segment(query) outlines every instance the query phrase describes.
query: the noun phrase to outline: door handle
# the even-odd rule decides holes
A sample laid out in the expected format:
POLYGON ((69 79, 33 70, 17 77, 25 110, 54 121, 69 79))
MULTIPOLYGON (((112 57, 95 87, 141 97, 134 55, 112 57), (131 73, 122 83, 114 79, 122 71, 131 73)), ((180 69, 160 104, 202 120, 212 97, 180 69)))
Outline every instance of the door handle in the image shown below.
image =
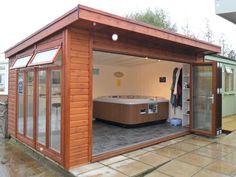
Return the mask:
POLYGON ((214 104, 214 95, 213 93, 211 97, 208 97, 208 99, 212 101, 212 104, 214 104))

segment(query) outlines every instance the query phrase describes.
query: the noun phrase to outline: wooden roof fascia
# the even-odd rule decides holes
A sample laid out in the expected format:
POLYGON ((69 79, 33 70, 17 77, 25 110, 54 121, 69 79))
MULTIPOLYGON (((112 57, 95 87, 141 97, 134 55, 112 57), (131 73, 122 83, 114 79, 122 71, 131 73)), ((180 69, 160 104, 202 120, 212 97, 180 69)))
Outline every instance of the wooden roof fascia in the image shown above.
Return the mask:
POLYGON ((175 33, 155 27, 150 25, 125 18, 108 13, 88 7, 80 5, 79 6, 79 18, 81 19, 106 25, 131 31, 150 36, 155 37, 173 42, 190 46, 204 50, 207 52, 212 53, 219 53, 221 49, 219 46, 212 44, 208 43, 204 41, 193 39, 183 35, 175 33))
POLYGON ((122 17, 108 13, 88 7, 82 5, 78 5, 78 6, 68 12, 62 16, 47 25, 34 33, 25 39, 15 45, 9 49, 5 51, 6 59, 26 48, 34 44, 52 34, 80 19, 86 20, 87 21, 94 22, 102 24, 109 26, 118 28, 129 31, 135 32, 140 34, 158 38, 166 40, 178 44, 182 44, 196 48, 206 51, 204 53, 220 53, 220 47, 203 41, 197 40, 175 33, 165 30, 157 28, 147 24, 138 22, 122 17))
POLYGON ((5 57, 8 58, 22 50, 32 45, 46 37, 60 30, 79 19, 78 8, 80 6, 77 6, 62 16, 58 18, 44 27, 34 33, 28 37, 18 43, 12 47, 5 51, 5 57))

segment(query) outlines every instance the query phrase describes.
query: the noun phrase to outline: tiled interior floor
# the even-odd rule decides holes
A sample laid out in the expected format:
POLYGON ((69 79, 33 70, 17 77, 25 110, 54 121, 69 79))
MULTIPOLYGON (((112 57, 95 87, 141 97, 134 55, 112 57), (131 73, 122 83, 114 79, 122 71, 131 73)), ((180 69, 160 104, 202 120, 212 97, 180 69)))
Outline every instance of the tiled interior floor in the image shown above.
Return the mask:
POLYGON ((184 132, 188 129, 180 126, 172 126, 168 123, 159 123, 157 124, 140 127, 134 128, 126 128, 117 126, 94 120, 93 123, 93 155, 97 155, 102 153, 109 152, 113 150, 125 147, 149 140, 161 138, 178 133, 184 132))
POLYGON ((236 129, 236 115, 232 115, 232 116, 223 117, 222 120, 222 129, 224 130, 231 131, 235 131, 236 129))
POLYGON ((172 140, 149 147, 115 157, 95 163, 71 170, 74 175, 78 177, 100 177, 107 176, 112 177, 135 176, 139 175, 149 177, 155 177, 157 176, 164 177, 223 177, 236 176, 236 131, 226 136, 224 135, 217 138, 210 138, 194 135, 188 135, 172 140))

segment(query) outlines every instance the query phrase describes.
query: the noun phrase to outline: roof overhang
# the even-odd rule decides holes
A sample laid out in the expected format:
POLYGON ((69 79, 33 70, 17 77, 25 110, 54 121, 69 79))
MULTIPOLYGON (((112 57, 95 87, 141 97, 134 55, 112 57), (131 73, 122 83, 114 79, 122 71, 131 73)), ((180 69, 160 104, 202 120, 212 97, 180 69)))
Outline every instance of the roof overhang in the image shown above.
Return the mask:
POLYGON ((182 35, 157 28, 153 26, 131 20, 95 9, 80 5, 78 6, 59 18, 54 21, 33 34, 17 44, 6 51, 5 50, 6 57, 10 57, 43 39, 52 34, 74 23, 83 21, 91 24, 91 27, 95 23, 106 26, 110 27, 119 28, 119 29, 145 36, 151 36, 149 37, 160 39, 177 44, 195 48, 200 49, 203 54, 207 54, 218 53, 220 52, 220 47, 206 42, 190 38, 182 35))
POLYGON ((216 0, 215 7, 216 14, 233 23, 236 24, 236 5, 235 0, 216 0))
POLYGON ((230 13, 226 13, 216 14, 227 20, 235 24, 236 24, 236 12, 228 12, 230 13))

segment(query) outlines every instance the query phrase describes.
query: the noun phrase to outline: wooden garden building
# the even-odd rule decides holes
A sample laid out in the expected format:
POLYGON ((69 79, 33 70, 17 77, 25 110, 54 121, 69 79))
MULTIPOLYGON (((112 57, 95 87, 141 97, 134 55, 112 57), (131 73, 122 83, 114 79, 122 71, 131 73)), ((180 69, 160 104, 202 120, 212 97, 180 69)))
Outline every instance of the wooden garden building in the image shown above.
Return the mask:
POLYGON ((151 145, 193 132, 201 134, 215 136, 220 133, 221 128, 220 117, 220 93, 216 91, 222 87, 217 83, 219 67, 216 62, 210 62, 204 63, 204 56, 221 52, 219 47, 208 43, 131 20, 84 6, 80 5, 39 30, 9 49, 5 52, 6 58, 9 58, 9 110, 8 129, 11 137, 53 160, 66 169, 86 164, 151 145), (183 102, 176 106, 170 101, 172 74, 174 68, 182 68, 182 86, 183 102), (182 125, 177 128, 166 123, 174 116, 182 120, 182 125), (165 129, 162 133, 159 129, 165 129), (138 131, 140 127, 143 131, 138 131))

